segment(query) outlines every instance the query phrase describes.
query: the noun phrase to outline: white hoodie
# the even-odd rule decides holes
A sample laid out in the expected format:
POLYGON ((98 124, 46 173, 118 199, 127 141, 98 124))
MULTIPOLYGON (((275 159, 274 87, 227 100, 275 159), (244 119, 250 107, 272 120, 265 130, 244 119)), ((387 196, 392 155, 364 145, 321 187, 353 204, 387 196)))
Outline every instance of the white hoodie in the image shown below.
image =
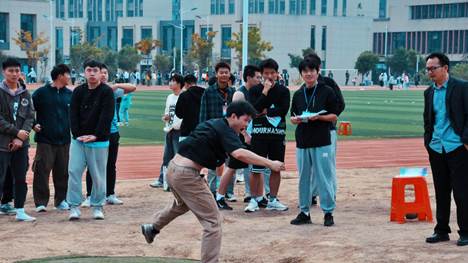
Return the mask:
POLYGON ((177 101, 179 97, 179 95, 171 94, 167 97, 166 101, 165 114, 168 114, 170 117, 170 119, 166 124, 163 131, 168 132, 172 130, 172 129, 179 130, 180 130, 182 119, 180 119, 176 116, 175 112, 177 101))

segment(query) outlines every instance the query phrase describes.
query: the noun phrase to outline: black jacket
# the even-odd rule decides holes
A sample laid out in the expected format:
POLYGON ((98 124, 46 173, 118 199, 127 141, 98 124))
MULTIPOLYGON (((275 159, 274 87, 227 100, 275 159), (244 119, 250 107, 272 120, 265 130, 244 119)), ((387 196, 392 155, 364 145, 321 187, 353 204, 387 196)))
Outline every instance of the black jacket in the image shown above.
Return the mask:
POLYGON ((71 100, 70 111, 70 122, 72 134, 74 139, 84 135, 93 135, 97 137, 97 141, 105 141, 109 140, 110 130, 111 123, 114 115, 114 97, 112 89, 108 85, 101 83, 96 89, 89 89, 87 84, 85 83, 74 89, 71 100))
MULTIPOLYGON (((336 115, 338 116, 344 111, 345 107, 345 103, 344 98, 340 89, 337 83, 331 78, 325 76, 319 75, 318 80, 319 83, 322 83, 331 88, 335 93, 336 100, 337 106, 337 111, 336 115)), ((332 130, 336 130, 336 122, 331 122, 330 129, 332 130)))
POLYGON ((252 87, 249 92, 251 103, 257 111, 258 113, 262 113, 267 108, 267 115, 258 117, 253 120, 253 127, 252 136, 260 139, 280 139, 284 140, 286 132, 286 127, 285 116, 287 115, 290 105, 290 92, 286 87, 276 82, 272 88, 269 91, 266 97, 262 92, 264 87, 262 84, 252 87), (266 116, 271 117, 281 117, 281 121, 277 127, 275 127, 268 122, 266 116))
POLYGON ((65 87, 60 89, 53 87, 49 84, 48 84, 34 91, 32 98, 36 112, 36 123, 41 125, 41 131, 35 134, 34 138, 36 142, 57 145, 64 145, 70 143, 70 131, 69 112, 72 94, 71 90, 65 87))
MULTIPOLYGON (((446 105, 447 111, 451 125, 455 133, 460 136, 462 143, 468 144, 468 82, 451 77, 450 76, 447 84, 446 105)), ((435 114, 433 108, 433 104, 434 88, 431 86, 424 91, 424 111, 423 115, 424 119, 424 143, 427 149, 431 141, 435 123, 435 114)))
POLYGON ((187 136, 195 129, 199 122, 199 118, 201 98, 205 90, 204 88, 196 86, 192 86, 186 91, 181 93, 177 101, 175 112, 178 118, 182 119, 182 122, 180 130, 181 134, 183 137, 187 136))

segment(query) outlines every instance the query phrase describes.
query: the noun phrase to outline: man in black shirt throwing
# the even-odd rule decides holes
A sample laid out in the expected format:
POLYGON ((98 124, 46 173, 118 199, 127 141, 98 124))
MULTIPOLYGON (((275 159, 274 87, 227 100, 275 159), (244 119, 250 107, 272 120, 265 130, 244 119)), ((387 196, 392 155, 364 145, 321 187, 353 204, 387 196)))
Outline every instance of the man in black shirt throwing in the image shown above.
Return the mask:
POLYGON ((175 198, 174 202, 164 209, 156 213, 153 224, 143 224, 141 228, 147 242, 151 244, 159 231, 177 217, 184 214, 190 210, 194 213, 204 228, 201 249, 201 262, 218 262, 221 245, 221 218, 216 203, 204 178, 200 176, 200 171, 203 167, 214 169, 224 163, 228 153, 235 158, 246 163, 266 166, 277 172, 284 169, 284 163, 279 161, 273 161, 259 156, 245 149, 239 138, 239 133, 247 128, 248 123, 255 114, 255 110, 249 103, 241 101, 231 103, 228 107, 225 118, 212 119, 198 125, 196 129, 180 144, 179 150, 168 166, 167 179, 175 198))

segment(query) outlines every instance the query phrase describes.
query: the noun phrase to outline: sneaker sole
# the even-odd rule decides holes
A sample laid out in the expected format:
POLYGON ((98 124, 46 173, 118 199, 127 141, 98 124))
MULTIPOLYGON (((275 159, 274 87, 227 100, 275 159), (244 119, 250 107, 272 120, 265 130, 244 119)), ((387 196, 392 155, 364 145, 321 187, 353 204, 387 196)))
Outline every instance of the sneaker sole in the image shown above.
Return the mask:
POLYGON ((277 208, 266 207, 266 210, 273 211, 273 210, 280 211, 286 211, 290 208, 281 209, 277 208))
POLYGON ((81 217, 69 217, 69 221, 78 221, 80 218, 81 217))
POLYGON ((95 220, 104 220, 104 217, 94 217, 95 220))
POLYGON ((32 222, 36 221, 35 217, 34 219, 16 219, 17 222, 32 222))
POLYGON ((141 228, 143 236, 144 236, 147 243, 150 244, 154 241, 154 237, 151 241, 151 239, 148 239, 148 238, 145 232, 146 232, 145 229, 144 225, 141 225, 141 228))
POLYGON ((248 213, 252 213, 256 211, 259 211, 260 209, 258 207, 253 210, 244 210, 244 212, 248 213))

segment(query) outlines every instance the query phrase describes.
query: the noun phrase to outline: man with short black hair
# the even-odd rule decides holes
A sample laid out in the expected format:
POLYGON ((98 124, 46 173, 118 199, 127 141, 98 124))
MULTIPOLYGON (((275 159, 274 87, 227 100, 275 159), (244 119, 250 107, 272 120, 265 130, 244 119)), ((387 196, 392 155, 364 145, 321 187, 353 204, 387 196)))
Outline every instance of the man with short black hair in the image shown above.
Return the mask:
POLYGON ((54 67, 51 72, 52 83, 44 86, 38 89, 33 93, 32 98, 36 112, 36 122, 34 129, 36 133, 34 138, 37 144, 34 162, 32 169, 34 173, 33 186, 33 192, 36 212, 46 212, 50 194, 49 187, 49 176, 52 170, 52 174, 54 185, 54 206, 60 210, 68 210, 69 208, 66 198, 68 179, 68 169, 70 138, 70 132, 69 111, 72 93, 72 91, 66 87, 70 82, 70 69, 65 64, 59 64, 54 67))
MULTIPOLYGON (((286 126, 285 117, 288 113, 290 102, 290 94, 289 90, 278 82, 279 75, 277 62, 271 58, 262 61, 259 66, 264 80, 264 83, 250 89, 250 96, 252 104, 259 114, 253 121, 251 147, 252 151, 264 157, 274 160, 284 161, 285 153, 285 146, 286 126)), ((252 196, 248 206, 245 208, 245 212, 253 212, 259 210, 259 202, 263 207, 264 202, 262 177, 265 167, 254 165, 250 179, 252 196)), ((272 172, 270 178, 270 193, 266 207, 267 210, 287 211, 288 207, 280 202, 277 197, 280 185, 281 177, 280 172, 272 172)))
POLYGON ((245 149, 239 138, 238 134, 247 127, 248 123, 255 112, 252 106, 247 102, 240 101, 229 104, 226 111, 226 117, 222 118, 212 119, 200 124, 180 145, 179 151, 169 164, 167 176, 174 198, 173 203, 155 214, 153 223, 141 225, 142 232, 147 242, 151 244, 157 234, 174 219, 190 210, 194 213, 203 228, 203 235, 201 243, 201 262, 208 263, 218 262, 221 245, 221 217, 211 193, 204 178, 200 176, 201 168, 206 167, 213 170, 224 163, 226 158, 226 153, 241 161, 269 167, 274 171, 284 170, 284 164, 279 161, 272 161, 257 155, 250 151, 245 149))
POLYGON ((436 243, 449 240, 449 234, 451 230, 449 225, 452 190, 457 210, 457 222, 460 229, 458 232, 460 237, 457 242, 458 247, 468 245, 468 127, 468 82, 449 76, 449 58, 443 53, 432 53, 426 59, 426 71, 429 77, 434 82, 424 91, 424 143, 429 155, 429 160, 432 170, 436 201, 436 219, 437 223, 434 230, 434 234, 426 239, 426 243, 436 243))
MULTIPOLYGON (((232 99, 235 89, 228 84, 230 79, 231 74, 230 69, 231 71, 230 65, 225 62, 220 62, 215 65, 216 77, 213 85, 212 85, 206 89, 201 99, 199 122, 201 123, 208 120, 216 118, 221 118, 225 116, 227 107, 232 101, 232 99)), ((208 182, 213 195, 216 195, 217 186, 221 173, 221 168, 217 168, 217 170, 208 170, 208 182)))
POLYGON ((0 84, 0 197, 3 193, 5 177, 9 166, 11 174, 14 181, 14 193, 15 191, 14 205, 16 209, 16 221, 35 221, 36 219, 25 213, 24 208, 27 192, 26 176, 29 164, 28 149, 29 151, 29 137, 34 121, 34 112, 31 97, 26 87, 20 83, 20 69, 21 65, 16 59, 8 58, 2 63, 2 72, 5 79, 0 84))
POLYGON ((85 75, 87 82, 74 89, 72 96, 70 108, 70 118, 72 138, 70 149, 70 157, 68 170, 69 174, 67 197, 67 201, 71 207, 70 211, 69 220, 78 220, 82 216, 79 207, 82 201, 82 185, 81 181, 83 173, 86 167, 89 169, 92 177, 93 185, 90 199, 91 207, 93 207, 93 218, 99 220, 105 219, 102 207, 105 201, 106 195, 106 169, 108 154, 110 130, 115 108, 114 97, 112 89, 101 81, 102 76, 101 73, 102 63, 92 60, 88 60, 83 66, 85 75))

